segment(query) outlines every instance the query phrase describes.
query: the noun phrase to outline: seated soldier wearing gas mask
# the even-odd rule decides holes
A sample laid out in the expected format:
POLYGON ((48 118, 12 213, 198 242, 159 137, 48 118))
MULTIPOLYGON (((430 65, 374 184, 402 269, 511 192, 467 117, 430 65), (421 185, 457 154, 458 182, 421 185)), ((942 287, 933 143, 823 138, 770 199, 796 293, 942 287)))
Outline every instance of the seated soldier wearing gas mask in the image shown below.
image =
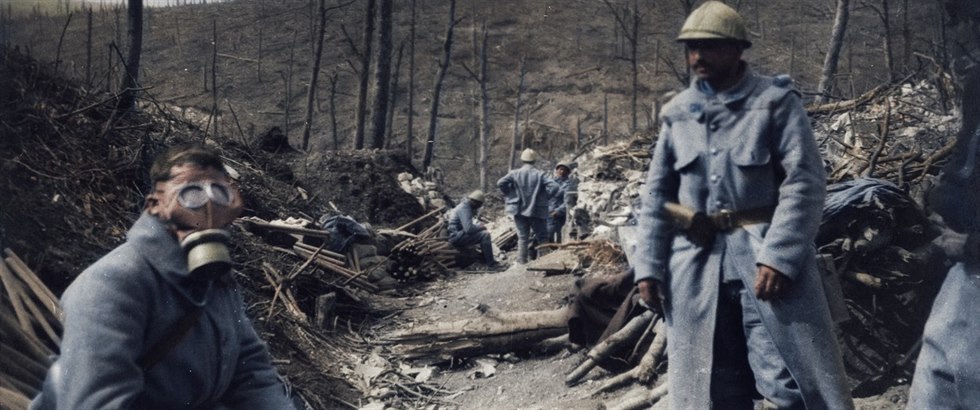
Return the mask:
POLYGON ((33 401, 31 409, 97 409, 106 408, 159 409, 191 408, 196 409, 293 409, 264 346, 245 313, 241 292, 230 274, 231 262, 227 244, 230 235, 223 229, 238 216, 242 208, 241 196, 226 172, 220 156, 201 146, 173 147, 157 159, 150 170, 153 187, 147 196, 143 213, 128 232, 126 241, 80 274, 61 297, 65 315, 61 353, 48 372, 42 391, 33 401))

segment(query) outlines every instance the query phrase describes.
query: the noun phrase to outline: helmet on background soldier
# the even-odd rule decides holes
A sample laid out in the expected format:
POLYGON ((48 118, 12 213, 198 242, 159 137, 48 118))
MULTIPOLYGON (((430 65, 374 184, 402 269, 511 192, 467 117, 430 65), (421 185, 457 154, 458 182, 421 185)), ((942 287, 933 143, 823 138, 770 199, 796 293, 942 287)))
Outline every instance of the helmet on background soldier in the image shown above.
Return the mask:
POLYGON ((532 163, 537 160, 537 156, 536 152, 532 149, 529 148, 524 150, 521 154, 520 159, 523 162, 528 163, 532 163))
POLYGON ((740 43, 746 48, 752 47, 748 37, 748 32, 744 19, 733 9, 720 1, 708 1, 693 11, 686 19, 676 40, 682 42, 697 40, 732 40, 740 43))
POLYGON ((478 189, 471 192, 467 197, 469 199, 476 202, 483 203, 485 199, 485 195, 483 191, 478 189))

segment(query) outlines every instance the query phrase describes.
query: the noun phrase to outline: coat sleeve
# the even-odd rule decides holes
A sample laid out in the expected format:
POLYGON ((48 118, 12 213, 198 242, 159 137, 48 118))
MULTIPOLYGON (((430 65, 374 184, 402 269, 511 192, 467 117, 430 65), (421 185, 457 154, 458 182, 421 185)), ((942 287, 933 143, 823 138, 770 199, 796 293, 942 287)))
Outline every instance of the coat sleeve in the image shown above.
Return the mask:
MULTIPOLYGON (((144 375, 137 362, 144 345, 143 339, 150 315, 146 310, 145 300, 152 299, 156 293, 143 278, 152 275, 149 267, 142 264, 129 262, 127 267, 117 263, 97 263, 81 274, 62 297, 65 325, 59 356, 48 372, 41 395, 34 401, 35 408, 79 409, 130 408, 144 388, 144 375)), ((138 259, 117 253, 106 256, 117 261, 138 259)))
POLYGON ((264 343, 260 340, 244 310, 244 305, 241 299, 240 293, 236 291, 238 295, 239 313, 237 320, 242 335, 240 353, 235 371, 230 386, 221 403, 231 409, 252 410, 293 410, 294 406, 285 393, 285 389, 279 379, 276 371, 271 362, 271 357, 264 343))
POLYGON ((457 216, 459 219, 462 232, 467 233, 471 233, 479 229, 473 225, 473 216, 472 207, 463 205, 465 206, 458 207, 457 216))
POLYGON ((641 205, 638 215, 640 236, 635 253, 635 281, 654 279, 662 282, 666 280, 673 233, 673 227, 662 209, 666 201, 676 201, 679 184, 679 177, 673 169, 674 160, 671 147, 672 136, 669 123, 664 120, 664 125, 656 144, 642 193, 641 205))
POLYGON ((509 173, 499 179, 497 183, 498 189, 506 196, 510 196, 510 195, 514 188, 514 179, 512 173, 509 173))
POLYGON ((778 190, 778 202, 768 231, 764 239, 762 248, 757 258, 757 263, 767 265, 794 279, 805 270, 804 262, 812 260, 813 244, 821 220, 826 188, 826 179, 822 160, 808 118, 797 93, 787 91, 775 104, 772 112, 774 155, 785 176, 778 190))

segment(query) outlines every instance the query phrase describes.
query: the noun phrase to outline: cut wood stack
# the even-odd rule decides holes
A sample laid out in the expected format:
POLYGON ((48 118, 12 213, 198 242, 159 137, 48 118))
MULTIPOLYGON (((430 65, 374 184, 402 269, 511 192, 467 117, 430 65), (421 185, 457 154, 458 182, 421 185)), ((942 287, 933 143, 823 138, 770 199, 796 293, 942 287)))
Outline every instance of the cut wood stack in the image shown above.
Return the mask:
POLYGON ((402 282, 412 282, 420 280, 430 279, 449 270, 454 267, 459 251, 446 240, 440 237, 447 224, 441 217, 436 223, 418 234, 415 238, 409 238, 393 247, 389 255, 390 264, 389 273, 395 279, 402 282))
POLYGON ((502 234, 493 239, 493 244, 499 249, 504 252, 509 251, 515 248, 518 240, 517 236, 517 232, 515 228, 511 227, 502 234))
POLYGON ((58 299, 11 249, 4 249, 5 257, 0 264, 0 278, 3 284, 0 302, 0 373, 0 409, 26 409, 31 398, 37 394, 53 356, 57 351, 60 342, 62 312, 58 299))
POLYGON ((297 242, 293 247, 294 254, 303 258, 311 259, 317 266, 333 275, 337 275, 337 280, 333 284, 343 286, 352 285, 364 290, 372 292, 376 292, 380 289, 375 285, 369 282, 362 271, 352 266, 344 255, 339 254, 323 249, 319 249, 313 246, 297 242))

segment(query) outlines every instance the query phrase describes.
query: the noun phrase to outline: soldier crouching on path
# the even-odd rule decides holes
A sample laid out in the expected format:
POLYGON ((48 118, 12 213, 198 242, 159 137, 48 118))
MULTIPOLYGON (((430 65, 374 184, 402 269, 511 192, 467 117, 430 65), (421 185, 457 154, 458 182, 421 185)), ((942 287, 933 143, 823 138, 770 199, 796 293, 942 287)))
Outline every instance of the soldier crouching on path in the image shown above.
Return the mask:
POLYGON ((493 254, 491 237, 485 226, 474 220, 477 212, 484 202, 485 194, 480 190, 476 190, 471 193, 452 210, 448 221, 449 243, 458 248, 466 247, 479 244, 485 265, 490 268, 498 267, 493 254))
POLYGON ((798 93, 791 89, 789 77, 764 77, 753 72, 741 58, 744 49, 750 47, 743 18, 725 4, 711 0, 692 12, 685 22, 678 38, 686 46, 688 63, 694 76, 691 86, 674 98, 662 111, 663 126, 647 176, 640 219, 641 238, 636 250, 635 276, 640 295, 649 305, 662 304, 667 326, 671 409, 751 409, 758 393, 778 409, 853 409, 827 300, 815 259, 814 239, 820 222, 825 192, 825 177, 822 161, 798 93), (686 235, 677 235, 667 208, 679 206, 696 213, 686 235))
POLYGON ((536 244, 542 244, 547 242, 547 228, 548 204, 549 198, 558 190, 558 184, 544 172, 533 167, 538 157, 533 149, 525 149, 520 156, 523 166, 513 170, 496 182, 498 187, 505 197, 505 211, 514 218, 518 236, 518 263, 524 264, 528 262, 530 231, 534 232, 536 244))
POLYGON ((231 261, 227 246, 229 235, 224 228, 238 216, 242 208, 242 198, 217 154, 199 145, 173 148, 157 158, 150 171, 152 187, 142 214, 129 231, 125 242, 81 273, 62 295, 65 325, 60 354, 48 372, 42 391, 32 402, 31 409, 214 409, 293 409, 265 348, 246 315, 241 293, 230 273, 231 261))

